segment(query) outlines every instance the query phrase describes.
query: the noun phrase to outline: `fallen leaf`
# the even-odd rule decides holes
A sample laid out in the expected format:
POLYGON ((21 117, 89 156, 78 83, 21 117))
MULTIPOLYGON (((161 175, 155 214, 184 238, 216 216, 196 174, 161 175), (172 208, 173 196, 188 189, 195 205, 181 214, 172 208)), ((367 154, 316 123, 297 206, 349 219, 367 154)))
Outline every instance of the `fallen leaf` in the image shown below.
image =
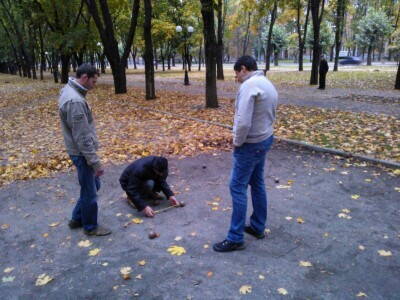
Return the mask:
POLYGON ((189 234, 193 237, 194 237, 198 234, 195 232, 193 232, 189 234))
POLYGON ((291 216, 286 216, 285 219, 289 221, 293 219, 291 216))
POLYGON ((400 187, 395 187, 394 190, 398 192, 400 192, 400 187))
POLYGON ((83 240, 79 242, 78 245, 80 247, 90 247, 92 244, 93 243, 89 240, 83 240))
POLYGON ((207 277, 212 277, 213 275, 213 271, 212 273, 211 271, 207 273, 207 277))
POLYGON ((49 233, 44 233, 42 236, 45 238, 47 238, 49 235, 49 233))
POLYGON ((4 273, 9 273, 13 271, 14 269, 14 267, 9 267, 4 269, 4 273))
POLYGON ((400 175, 400 169, 397 169, 393 171, 393 174, 396 175, 400 175))
POLYGON ((351 195, 351 198, 356 200, 360 198, 360 195, 354 194, 355 195, 351 195))
POLYGON ((260 280, 264 280, 266 278, 264 276, 260 274, 258 277, 260 280))
POLYGON ((367 297, 367 293, 366 295, 364 292, 360 292, 355 296, 360 297, 367 297))
POLYGON ((122 213, 117 213, 116 215, 117 217, 122 216, 122 213))
POLYGON ((144 266, 146 263, 146 261, 144 260, 142 260, 138 262, 139 267, 140 266, 144 266))
POLYGON ((351 219, 352 217, 344 213, 339 213, 338 216, 340 218, 351 219))
POLYGON ((176 238, 173 240, 178 241, 182 240, 182 237, 180 236, 176 236, 178 237, 174 237, 176 238))
POLYGON ((341 211, 346 214, 350 213, 350 210, 346 208, 344 209, 341 210, 341 211))
POLYGON ((15 276, 4 276, 6 277, 2 277, 2 282, 5 283, 9 282, 13 282, 15 278, 15 276))
POLYGON ((289 185, 279 185, 275 187, 278 189, 289 189, 292 187, 289 185))
POLYGON ((182 247, 174 245, 170 247, 169 247, 167 251, 172 255, 179 256, 186 253, 186 250, 182 247))
POLYGON ((61 223, 59 222, 55 222, 48 225, 51 227, 55 227, 59 225, 61 223))
POLYGON ((35 285, 38 286, 42 286, 48 284, 49 282, 53 280, 54 279, 44 273, 40 275, 39 275, 36 281, 35 285))
POLYGON ((250 285, 245 285, 241 286, 239 290, 240 294, 248 294, 252 292, 252 286, 250 285))
POLYGON ((139 218, 133 218, 132 221, 134 224, 139 224, 143 223, 143 220, 139 218))
POLYGON ((283 295, 287 295, 288 293, 286 289, 282 288, 278 288, 277 290, 279 294, 283 295))
POLYGON ((102 262, 102 266, 106 266, 105 267, 109 265, 109 263, 108 262, 104 262, 103 264, 102 262))
POLYGON ((90 250, 88 255, 91 256, 96 256, 100 253, 101 249, 97 248, 90 250))
POLYGON ((300 261, 299 264, 299 266, 306 267, 312 267, 312 266, 311 262, 307 261, 300 261))
POLYGON ((204 244, 203 247, 203 248, 208 249, 209 247, 209 245, 208 244, 204 244))
POLYGON ((123 279, 126 280, 130 279, 131 278, 130 274, 132 270, 132 268, 130 267, 123 267, 121 268, 120 269, 120 273, 123 279))
POLYGON ((329 233, 325 232, 323 236, 326 237, 330 236, 329 235, 329 233))
POLYGON ((5 230, 9 228, 11 226, 8 224, 2 224, 1 227, 1 229, 5 230))
POLYGON ((384 257, 388 256, 392 256, 392 252, 388 250, 389 251, 383 250, 378 250, 379 255, 382 256, 386 256, 384 257))
POLYGON ((368 178, 363 181, 367 182, 372 182, 372 180, 368 178))
POLYGON ((210 209, 213 211, 217 211, 218 209, 219 208, 215 206, 210 209))
POLYGON ((305 222, 301 217, 299 217, 296 219, 297 223, 302 224, 305 222))
POLYGON ((359 244, 358 249, 362 251, 366 249, 365 248, 363 245, 360 245, 359 244))
POLYGON ((137 274, 139 275, 135 276, 135 278, 140 280, 143 279, 142 276, 142 274, 137 274))

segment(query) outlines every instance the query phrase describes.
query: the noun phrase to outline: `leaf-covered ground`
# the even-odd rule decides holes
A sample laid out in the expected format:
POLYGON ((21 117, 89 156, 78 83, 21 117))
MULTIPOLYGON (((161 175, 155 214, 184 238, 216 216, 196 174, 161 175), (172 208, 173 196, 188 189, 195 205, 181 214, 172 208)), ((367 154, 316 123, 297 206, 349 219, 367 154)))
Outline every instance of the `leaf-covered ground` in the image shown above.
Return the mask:
MULTIPOLYGON (((104 163, 120 163, 141 156, 150 154, 161 154, 185 156, 222 149, 231 149, 231 134, 230 129, 164 114, 160 111, 170 112, 185 117, 191 117, 231 125, 233 116, 233 100, 220 99, 220 109, 205 109, 203 96, 190 95, 174 92, 158 91, 158 99, 150 101, 145 101, 143 89, 130 89, 126 95, 115 95, 110 85, 100 85, 90 93, 88 99, 94 111, 101 148, 100 155, 104 163), (161 112, 153 112, 144 110, 139 107, 147 107, 161 112)), ((1 109, 0 136, 0 185, 20 179, 28 179, 46 176, 72 166, 64 150, 64 146, 59 126, 59 119, 57 111, 57 95, 60 87, 50 83, 30 82, 13 77, 6 89, 3 85, 0 95, 5 104, 1 109)), ((365 154, 379 158, 400 161, 400 119, 391 116, 354 113, 289 105, 280 105, 278 109, 278 121, 276 125, 276 135, 360 154, 365 154)))

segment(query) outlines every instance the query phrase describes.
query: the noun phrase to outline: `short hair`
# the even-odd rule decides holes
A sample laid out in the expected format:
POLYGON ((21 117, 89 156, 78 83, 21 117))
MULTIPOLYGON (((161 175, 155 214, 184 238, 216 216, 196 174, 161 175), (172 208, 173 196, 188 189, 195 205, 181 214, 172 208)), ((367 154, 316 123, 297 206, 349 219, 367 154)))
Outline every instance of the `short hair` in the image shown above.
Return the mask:
POLYGON ((88 63, 83 63, 85 64, 81 64, 77 69, 76 74, 76 78, 80 78, 81 76, 85 74, 90 78, 94 77, 95 75, 99 75, 99 73, 97 69, 92 65, 88 63))
POLYGON ((234 66, 234 70, 240 72, 242 68, 242 66, 245 66, 248 71, 254 71, 258 70, 257 64, 255 59, 251 56, 246 55, 241 57, 236 61, 236 62, 234 66))

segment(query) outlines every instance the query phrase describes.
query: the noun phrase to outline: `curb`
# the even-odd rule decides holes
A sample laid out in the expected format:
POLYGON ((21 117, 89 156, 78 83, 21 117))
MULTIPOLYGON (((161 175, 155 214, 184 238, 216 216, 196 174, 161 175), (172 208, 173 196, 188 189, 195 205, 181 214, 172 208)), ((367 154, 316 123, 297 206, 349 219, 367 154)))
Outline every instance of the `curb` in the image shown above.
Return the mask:
MULTIPOLYGON (((393 161, 377 159, 369 156, 360 155, 331 148, 322 147, 304 142, 275 136, 276 140, 285 142, 289 144, 294 145, 314 151, 319 152, 332 154, 340 156, 347 158, 354 158, 360 160, 382 165, 391 168, 400 168, 400 163, 395 162, 393 161)), ((131 105, 139 109, 155 112, 184 119, 190 120, 217 126, 225 128, 232 130, 232 126, 216 122, 210 121, 205 120, 197 118, 185 116, 178 114, 155 109, 146 107, 132 103, 131 105)))

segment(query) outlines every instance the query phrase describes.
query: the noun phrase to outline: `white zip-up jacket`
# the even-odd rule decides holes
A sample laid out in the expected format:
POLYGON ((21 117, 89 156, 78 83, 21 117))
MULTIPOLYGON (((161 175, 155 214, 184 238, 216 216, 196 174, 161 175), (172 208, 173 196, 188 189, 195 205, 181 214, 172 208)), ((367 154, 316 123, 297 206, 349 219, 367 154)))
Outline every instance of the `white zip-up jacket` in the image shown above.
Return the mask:
POLYGON ((278 93, 273 85, 264 75, 263 71, 252 71, 241 85, 237 94, 235 105, 235 111, 233 131, 233 142, 234 146, 238 147, 245 143, 258 143, 270 137, 273 133, 273 128, 276 116, 276 110, 278 98, 278 93))
POLYGON ((59 109, 59 113, 61 121, 61 127, 64 138, 66 148, 68 155, 79 155, 84 156, 88 164, 96 171, 102 167, 98 156, 96 152, 98 149, 98 141, 91 109, 85 99, 87 90, 76 82, 74 79, 70 78, 68 83, 62 90, 58 101, 59 109))

